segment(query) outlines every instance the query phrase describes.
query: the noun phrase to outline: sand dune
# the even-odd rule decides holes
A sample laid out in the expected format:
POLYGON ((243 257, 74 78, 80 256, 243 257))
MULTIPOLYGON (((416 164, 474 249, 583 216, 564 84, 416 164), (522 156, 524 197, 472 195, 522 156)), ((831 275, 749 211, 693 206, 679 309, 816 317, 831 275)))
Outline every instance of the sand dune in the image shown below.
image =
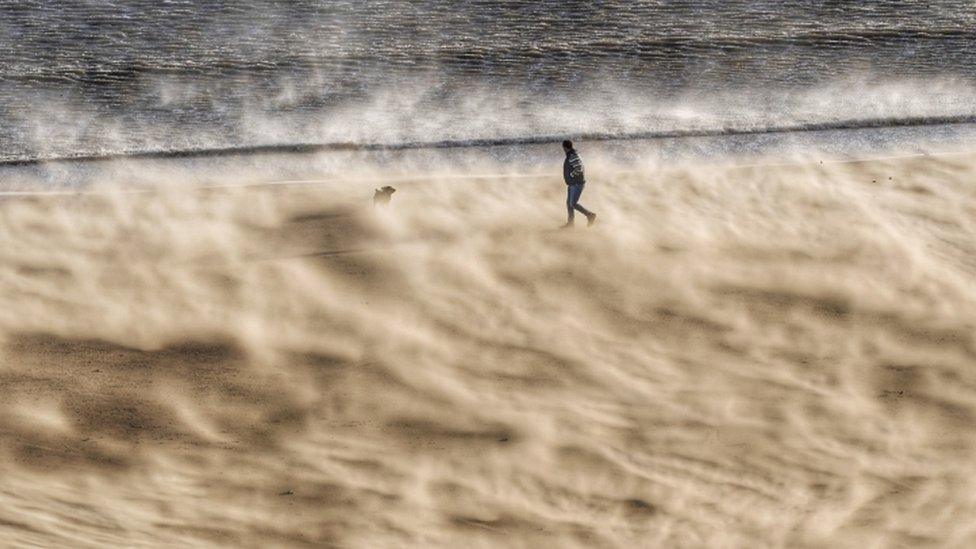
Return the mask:
POLYGON ((15 198, 0 202, 0 389, 0 544, 7 546, 556 547, 796 547, 971 546, 976 540, 973 463, 976 410, 976 310, 974 233, 976 158, 964 155, 851 164, 732 168, 711 165, 642 173, 594 170, 583 202, 601 214, 595 228, 561 232, 563 186, 556 177, 404 181, 388 209, 371 210, 365 185, 283 186, 15 198))

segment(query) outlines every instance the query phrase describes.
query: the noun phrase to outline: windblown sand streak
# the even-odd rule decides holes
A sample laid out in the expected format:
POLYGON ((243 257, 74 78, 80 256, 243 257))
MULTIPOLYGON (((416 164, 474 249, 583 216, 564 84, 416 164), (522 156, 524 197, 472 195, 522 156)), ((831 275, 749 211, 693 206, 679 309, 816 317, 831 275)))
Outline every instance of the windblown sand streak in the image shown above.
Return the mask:
POLYGON ((366 186, 259 187, 12 199, 0 203, 0 328, 3 338, 0 372, 0 544, 78 546, 585 546, 758 547, 967 546, 974 542, 973 423, 976 416, 974 233, 976 157, 960 156, 841 165, 744 168, 700 167, 602 178, 596 168, 584 198, 601 216, 594 230, 553 231, 561 218, 562 184, 554 178, 438 179, 402 187, 389 209, 370 210, 366 186))

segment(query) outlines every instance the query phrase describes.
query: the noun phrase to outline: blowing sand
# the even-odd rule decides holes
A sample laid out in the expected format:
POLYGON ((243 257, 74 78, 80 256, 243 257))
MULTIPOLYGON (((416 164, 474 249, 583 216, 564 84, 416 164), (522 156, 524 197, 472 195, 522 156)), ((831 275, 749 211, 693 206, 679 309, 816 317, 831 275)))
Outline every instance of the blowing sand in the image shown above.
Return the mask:
POLYGON ((806 547, 971 546, 975 543, 976 297, 976 157, 960 156, 853 164, 741 168, 697 167, 637 175, 593 173, 582 202, 601 214, 595 228, 560 231, 564 187, 557 177, 402 182, 389 209, 370 209, 372 187, 331 185, 17 198, 0 202, 0 479, 0 546, 563 547, 806 547))

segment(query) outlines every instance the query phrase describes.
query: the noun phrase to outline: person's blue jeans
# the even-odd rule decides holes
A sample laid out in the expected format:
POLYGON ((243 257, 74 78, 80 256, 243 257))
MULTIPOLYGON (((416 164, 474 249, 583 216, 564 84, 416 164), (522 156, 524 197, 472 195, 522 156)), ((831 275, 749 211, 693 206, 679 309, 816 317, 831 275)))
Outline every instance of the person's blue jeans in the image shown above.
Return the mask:
POLYGON ((580 197, 586 184, 574 184, 567 186, 567 201, 568 223, 573 223, 574 219, 574 210, 578 211, 588 217, 591 215, 591 212, 579 204, 580 197))

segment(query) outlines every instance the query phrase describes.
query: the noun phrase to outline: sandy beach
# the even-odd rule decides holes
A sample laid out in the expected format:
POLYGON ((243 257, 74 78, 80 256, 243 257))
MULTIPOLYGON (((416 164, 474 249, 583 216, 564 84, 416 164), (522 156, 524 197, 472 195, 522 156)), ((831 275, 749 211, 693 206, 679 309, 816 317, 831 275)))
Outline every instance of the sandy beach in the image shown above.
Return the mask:
POLYGON ((961 155, 852 163, 738 167, 707 165, 620 174, 594 163, 583 202, 601 214, 594 228, 559 231, 565 190, 558 175, 474 181, 461 172, 429 181, 421 173, 400 181, 389 209, 371 208, 372 185, 290 185, 7 198, 0 203, 0 391, 0 546, 453 547, 964 547, 976 543, 973 422, 976 417, 976 310, 974 234, 976 155, 961 155))

